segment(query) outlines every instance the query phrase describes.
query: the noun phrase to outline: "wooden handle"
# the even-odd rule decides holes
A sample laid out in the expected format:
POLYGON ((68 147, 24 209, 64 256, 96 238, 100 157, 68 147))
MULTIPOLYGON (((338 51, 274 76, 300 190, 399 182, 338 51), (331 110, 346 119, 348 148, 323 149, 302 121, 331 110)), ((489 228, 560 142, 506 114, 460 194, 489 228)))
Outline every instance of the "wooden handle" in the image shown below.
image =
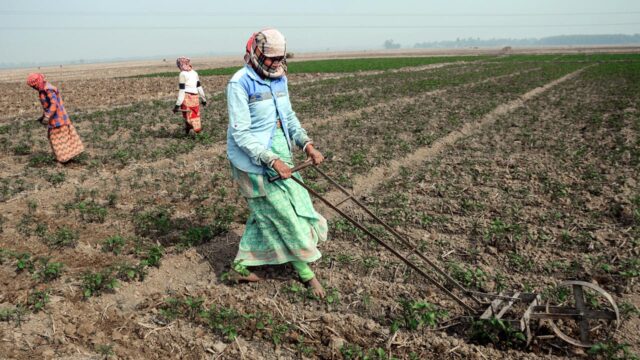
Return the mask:
MULTIPOLYGON (((308 160, 303 163, 293 167, 291 170, 293 174, 294 173, 297 172, 307 167, 312 166, 314 165, 312 161, 310 160, 308 160)), ((269 182, 273 182, 278 180, 280 179, 280 175, 276 175, 269 178, 269 182)))

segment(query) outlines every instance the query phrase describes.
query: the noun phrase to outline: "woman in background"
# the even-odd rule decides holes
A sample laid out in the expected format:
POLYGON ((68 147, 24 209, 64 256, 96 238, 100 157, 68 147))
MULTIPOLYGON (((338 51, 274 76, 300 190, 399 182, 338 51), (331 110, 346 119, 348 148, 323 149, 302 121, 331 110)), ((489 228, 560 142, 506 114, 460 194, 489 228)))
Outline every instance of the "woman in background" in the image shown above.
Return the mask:
POLYGON ((57 88, 47 82, 44 75, 39 73, 30 73, 27 79, 27 85, 31 87, 39 92, 39 98, 43 108, 43 114, 38 121, 47 126, 48 130, 48 138, 57 161, 61 163, 65 163, 82 153, 84 151, 84 147, 64 107, 64 103, 57 88))
POLYGON ((178 98, 173 110, 174 114, 181 110, 185 121, 185 134, 188 134, 192 128, 196 134, 202 130, 199 104, 199 98, 202 98, 202 105, 206 107, 206 98, 197 73, 192 67, 190 59, 186 57, 179 57, 176 61, 177 66, 181 71, 179 75, 179 89, 178 98))

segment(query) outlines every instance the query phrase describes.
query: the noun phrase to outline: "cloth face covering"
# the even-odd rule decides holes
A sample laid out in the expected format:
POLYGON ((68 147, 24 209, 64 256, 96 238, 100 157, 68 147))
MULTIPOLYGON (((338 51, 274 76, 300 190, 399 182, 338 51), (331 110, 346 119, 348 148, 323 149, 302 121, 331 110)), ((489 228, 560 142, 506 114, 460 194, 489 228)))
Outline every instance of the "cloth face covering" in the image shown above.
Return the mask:
POLYGON ((254 70, 264 77, 273 78, 279 78, 287 73, 286 54, 286 41, 283 35, 277 29, 265 29, 252 35, 248 41, 246 47, 246 52, 244 58, 245 62, 251 66, 254 70), (267 59, 271 59, 270 63, 267 59))

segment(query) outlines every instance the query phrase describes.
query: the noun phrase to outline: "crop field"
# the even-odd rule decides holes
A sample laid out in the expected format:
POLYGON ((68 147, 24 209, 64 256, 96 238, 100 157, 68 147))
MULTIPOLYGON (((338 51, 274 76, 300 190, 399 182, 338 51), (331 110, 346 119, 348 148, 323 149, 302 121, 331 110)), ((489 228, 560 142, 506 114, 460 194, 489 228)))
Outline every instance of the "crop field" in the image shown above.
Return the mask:
MULTIPOLYGON (((319 166, 454 278, 470 290, 498 293, 508 290, 540 293, 546 299, 558 298, 557 284, 572 278, 596 283, 615 298, 622 320, 618 329, 591 348, 577 349, 553 337, 547 323, 535 323, 536 337, 527 345, 519 332, 498 321, 480 322, 392 254, 317 200, 317 209, 329 219, 330 239, 319 246, 323 257, 311 266, 328 293, 324 300, 312 296, 288 265, 259 268, 266 281, 248 284, 235 284, 229 271, 248 215, 246 203, 233 186, 226 154, 227 107, 223 89, 233 69, 202 69, 202 80, 210 100, 203 110, 203 133, 185 136, 181 118, 171 113, 177 74, 160 73, 105 81, 66 81, 62 93, 87 152, 64 167, 54 162, 44 129, 34 121, 39 114, 36 93, 29 89, 17 91, 21 98, 8 104, 9 93, 25 84, 0 83, 8 111, 0 120, 0 358, 125 359, 434 359, 638 358, 640 344, 640 54, 559 55, 555 54, 291 62, 289 90, 295 112, 328 161, 319 166), (133 83, 138 93, 109 91, 133 83)), ((306 183, 334 203, 344 197, 312 169, 302 171, 306 183)), ((377 235, 381 229, 355 208, 346 204, 342 208, 377 235)), ((380 234, 405 254, 404 245, 380 234)))

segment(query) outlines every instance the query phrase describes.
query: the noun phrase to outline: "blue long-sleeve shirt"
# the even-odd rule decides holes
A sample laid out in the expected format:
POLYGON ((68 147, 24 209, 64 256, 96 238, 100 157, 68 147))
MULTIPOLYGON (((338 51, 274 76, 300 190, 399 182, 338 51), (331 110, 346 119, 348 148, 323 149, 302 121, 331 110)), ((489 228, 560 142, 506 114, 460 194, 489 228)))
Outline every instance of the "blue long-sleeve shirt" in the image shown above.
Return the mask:
POLYGON ((227 85, 227 100, 229 116, 229 123, 227 135, 227 155, 232 164, 240 170, 251 173, 263 174, 271 163, 279 157, 270 151, 271 141, 279 118, 288 141, 290 152, 292 142, 302 148, 307 142, 311 141, 306 132, 302 127, 292 108, 288 93, 287 76, 277 79, 262 79, 247 65, 235 73, 227 85))

